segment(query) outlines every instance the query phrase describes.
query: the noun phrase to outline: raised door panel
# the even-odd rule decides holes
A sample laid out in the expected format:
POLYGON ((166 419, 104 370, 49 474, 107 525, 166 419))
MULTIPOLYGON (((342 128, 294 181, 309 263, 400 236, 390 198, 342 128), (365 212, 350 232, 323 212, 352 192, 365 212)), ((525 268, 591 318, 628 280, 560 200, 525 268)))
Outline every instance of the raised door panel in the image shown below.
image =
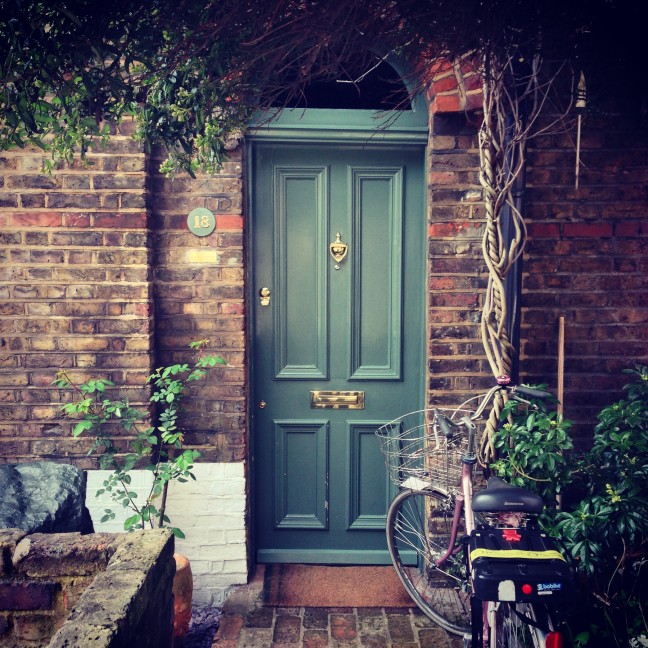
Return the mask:
POLYGON ((348 423, 348 436, 350 447, 348 452, 350 484, 348 505, 350 530, 384 530, 386 521, 386 512, 392 498, 396 495, 395 488, 390 483, 375 431, 384 421, 378 422, 348 423))
POLYGON ((314 421, 275 421, 274 427, 275 453, 275 481, 274 516, 276 529, 318 529, 325 530, 328 526, 327 510, 328 492, 329 436, 329 425, 327 421, 314 421))
POLYGON ((403 168, 354 168, 350 170, 353 229, 355 241, 351 295, 351 355, 350 377, 354 379, 377 380, 399 380, 401 376, 402 327, 403 194, 403 168))
POLYGON ((274 244, 275 272, 274 284, 277 303, 274 328, 275 378, 280 379, 322 379, 328 376, 327 341, 328 331, 326 259, 317 252, 326 245, 328 206, 328 171, 326 167, 313 168, 277 166, 274 170, 274 228, 277 233, 274 244))

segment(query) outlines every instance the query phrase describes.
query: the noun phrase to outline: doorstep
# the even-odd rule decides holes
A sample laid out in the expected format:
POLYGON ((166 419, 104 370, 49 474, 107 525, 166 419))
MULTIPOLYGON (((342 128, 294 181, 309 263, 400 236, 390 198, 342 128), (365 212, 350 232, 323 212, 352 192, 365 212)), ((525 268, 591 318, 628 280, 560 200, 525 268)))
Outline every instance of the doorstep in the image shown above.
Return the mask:
POLYGON ((263 605, 264 565, 258 565, 249 584, 234 589, 224 603, 219 627, 213 641, 212 648, 461 648, 463 644, 461 638, 449 634, 431 621, 416 608, 335 608, 313 607, 276 607, 263 605))

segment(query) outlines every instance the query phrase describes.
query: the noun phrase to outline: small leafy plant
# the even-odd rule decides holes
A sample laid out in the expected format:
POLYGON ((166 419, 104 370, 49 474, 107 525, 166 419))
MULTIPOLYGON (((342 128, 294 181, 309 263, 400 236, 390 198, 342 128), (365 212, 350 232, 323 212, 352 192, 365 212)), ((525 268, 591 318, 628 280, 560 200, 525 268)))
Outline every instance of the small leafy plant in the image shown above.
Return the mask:
MULTIPOLYGON (((106 378, 92 378, 80 384, 74 383, 65 371, 60 371, 53 384, 58 388, 74 390, 75 399, 61 407, 65 415, 78 420, 71 433, 76 437, 87 435, 93 439, 88 455, 100 452, 99 462, 100 468, 112 471, 96 495, 109 494, 115 504, 133 512, 124 522, 125 531, 167 526, 176 537, 183 538, 184 534, 180 529, 169 525, 170 521, 165 511, 169 483, 175 480, 181 483, 196 478, 191 471, 194 461, 201 455, 198 451, 184 447, 184 434, 179 422, 182 402, 188 395, 188 389, 192 384, 205 378, 209 369, 227 363, 221 358, 203 353, 209 340, 199 340, 189 345, 198 354, 193 364, 175 364, 159 368, 146 379, 150 389, 150 408, 133 407, 127 398, 110 398, 107 393, 116 385, 106 378), (151 472, 152 484, 142 503, 132 488, 130 470, 141 468, 151 472), (129 436, 127 452, 120 452, 116 436, 120 429, 129 436)), ((106 509, 101 523, 117 517, 113 509, 106 509)))

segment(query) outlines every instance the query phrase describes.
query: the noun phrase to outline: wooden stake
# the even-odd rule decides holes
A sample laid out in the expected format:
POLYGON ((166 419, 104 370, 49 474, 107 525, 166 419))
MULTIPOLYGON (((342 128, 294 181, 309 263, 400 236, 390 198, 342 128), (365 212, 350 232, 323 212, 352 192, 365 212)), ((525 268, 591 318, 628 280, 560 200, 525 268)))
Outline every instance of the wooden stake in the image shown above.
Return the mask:
POLYGON ((558 344, 558 378, 557 376, 558 383, 557 387, 558 391, 557 396, 559 401, 557 409, 558 413, 562 416, 563 412, 564 384, 564 334, 565 320, 564 316, 560 316, 559 319, 558 344))
POLYGON ((580 162, 581 135, 581 117, 580 112, 577 117, 577 132, 576 151, 575 174, 575 189, 578 190, 579 188, 580 162))
MULTIPOLYGON (((557 411, 560 418, 563 414, 564 384, 564 334, 565 320, 564 316, 560 316, 559 319, 558 346, 558 377, 557 394, 558 400, 557 411)), ((556 497, 558 510, 562 510, 562 494, 558 493, 556 497)))

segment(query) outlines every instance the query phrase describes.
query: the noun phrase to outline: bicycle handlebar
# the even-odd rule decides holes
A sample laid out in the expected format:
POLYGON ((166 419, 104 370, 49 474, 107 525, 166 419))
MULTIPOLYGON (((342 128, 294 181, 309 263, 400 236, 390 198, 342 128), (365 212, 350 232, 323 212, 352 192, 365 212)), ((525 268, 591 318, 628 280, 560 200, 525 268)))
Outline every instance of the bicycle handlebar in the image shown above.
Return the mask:
MULTIPOLYGON (((495 393, 501 390, 506 390, 512 398, 519 397, 518 400, 525 402, 522 397, 540 399, 546 399, 553 395, 549 392, 534 388, 521 385, 512 385, 508 384, 508 377, 502 376, 497 378, 498 384, 491 388, 488 393, 484 396, 479 406, 467 420, 475 420, 481 417, 484 410, 493 397, 495 393)), ((435 412, 435 421, 439 426, 443 434, 449 439, 452 437, 457 427, 465 426, 465 422, 454 421, 437 409, 435 412)))
POLYGON ((446 438, 450 439, 453 435, 453 428, 458 427, 457 423, 450 420, 446 415, 441 412, 437 410, 436 413, 436 418, 442 431, 446 438))
POLYGON ((525 386, 517 385, 509 388, 512 395, 519 394, 532 398, 545 399, 551 397, 550 393, 545 391, 525 386))

